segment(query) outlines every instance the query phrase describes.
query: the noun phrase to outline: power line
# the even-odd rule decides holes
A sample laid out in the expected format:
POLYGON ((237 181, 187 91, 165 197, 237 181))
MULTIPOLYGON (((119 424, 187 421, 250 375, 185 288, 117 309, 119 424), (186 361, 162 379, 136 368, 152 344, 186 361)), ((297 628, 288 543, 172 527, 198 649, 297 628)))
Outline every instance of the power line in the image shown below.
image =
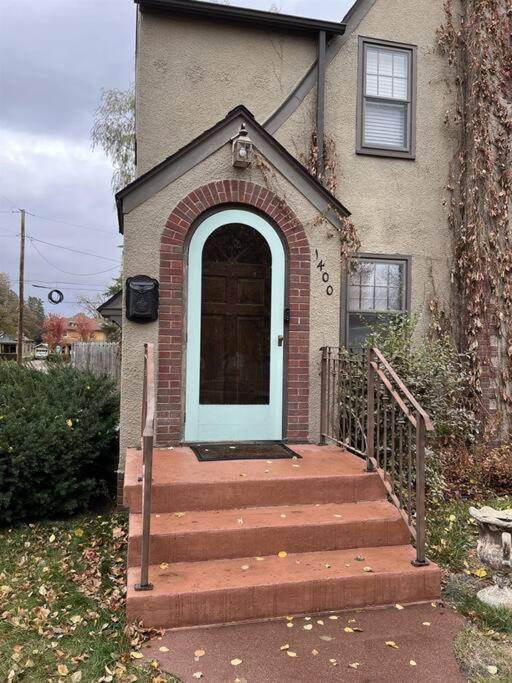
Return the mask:
MULTIPOLYGON (((117 260, 106 257, 88 252, 86 252, 68 247, 64 245, 52 243, 45 241, 27 234, 26 236, 28 240, 29 239, 57 248, 77 253, 83 255, 90 256, 104 260, 107 260, 113 262, 117 262, 117 260)), ((8 231, 9 235, 15 236, 19 236, 19 233, 11 232, 8 228, 2 227, 2 229, 8 231)), ((2 236, 7 236, 7 234, 3 234, 2 236)))
POLYGON ((0 197, 4 197, 2 198, 14 209, 18 210, 16 206, 5 194, 1 193, 0 192, 0 197))
MULTIPOLYGON (((31 212, 27 210, 26 213, 27 214, 45 221, 82 229, 99 232, 111 235, 115 233, 115 229, 111 228, 78 224, 58 219, 54 219, 31 212)), ((11 213, 14 211, 19 211, 14 203, 4 194, 0 193, 0 196, 11 206, 13 210, 2 210, 0 213, 11 213)))
POLYGON ((119 267, 119 265, 117 265, 105 270, 92 273, 79 273, 67 271, 55 265, 48 260, 39 250, 32 240, 30 240, 30 244, 43 260, 49 265, 53 268, 68 275, 87 276, 92 276, 110 272, 115 269, 119 267))
MULTIPOLYGON (((62 286, 62 291, 85 291, 96 292, 100 293, 104 291, 104 288, 84 287, 76 287, 62 286)), ((46 286, 35 284, 30 285, 36 288, 40 288, 48 290, 52 290, 52 286, 46 286)))
MULTIPOLYGON (((58 284, 63 285, 84 286, 88 286, 95 283, 84 283, 68 281, 59 281, 55 280, 47 281, 40 279, 25 279, 25 282, 30 284, 35 283, 40 283, 52 285, 56 285, 58 284)), ((12 280, 12 282, 18 282, 18 280, 12 280)), ((99 287, 102 285, 98 284, 97 286, 99 287)))
POLYGON ((87 230, 105 233, 110 235, 115 234, 115 230, 111 229, 89 226, 69 222, 57 219, 53 219, 36 214, 35 213, 27 212, 31 216, 50 222, 87 230))
POLYGON ((75 249, 49 242, 27 235, 27 239, 44 244, 50 246, 75 253, 92 257, 116 263, 120 263, 115 259, 111 258, 75 249))

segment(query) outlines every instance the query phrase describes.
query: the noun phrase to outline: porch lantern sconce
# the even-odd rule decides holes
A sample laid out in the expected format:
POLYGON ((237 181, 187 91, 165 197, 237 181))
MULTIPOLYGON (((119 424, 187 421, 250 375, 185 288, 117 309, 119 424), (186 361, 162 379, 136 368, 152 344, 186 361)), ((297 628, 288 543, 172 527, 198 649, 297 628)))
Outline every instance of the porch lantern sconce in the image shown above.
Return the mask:
POLYGON ((232 141, 232 166, 244 168, 249 166, 252 162, 253 144, 248 135, 248 132, 244 123, 242 123, 239 131, 232 141))

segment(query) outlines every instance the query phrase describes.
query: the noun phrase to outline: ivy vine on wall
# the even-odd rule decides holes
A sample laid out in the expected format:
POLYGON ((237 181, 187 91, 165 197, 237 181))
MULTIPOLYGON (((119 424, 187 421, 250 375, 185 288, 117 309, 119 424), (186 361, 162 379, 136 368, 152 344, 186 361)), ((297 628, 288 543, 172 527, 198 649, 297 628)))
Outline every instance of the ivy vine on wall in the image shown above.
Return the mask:
POLYGON ((456 131, 458 146, 451 168, 448 189, 450 193, 449 221, 454 240, 453 278, 460 315, 457 333, 461 347, 470 354, 474 387, 488 399, 487 404, 496 417, 495 426, 502 438, 509 432, 511 420, 512 334, 512 240, 510 220, 510 205, 512 197, 512 149, 511 144, 512 122, 512 6, 509 0, 445 0, 445 22, 438 32, 438 44, 455 71, 456 107, 447 113, 445 123, 456 131))
MULTIPOLYGON (((330 193, 336 196, 337 190, 337 168, 338 160, 335 139, 327 134, 324 138, 323 171, 319 179, 330 193)), ((340 244, 340 255, 342 262, 348 262, 349 258, 355 254, 360 248, 360 240, 355 226, 352 220, 336 211, 337 217, 340 223, 340 227, 334 226, 339 234, 340 244)), ((318 149, 317 134, 315 130, 311 136, 308 158, 305 161, 305 165, 309 173, 313 176, 318 177, 318 149)), ((321 216, 320 222, 326 221, 325 217, 321 216)))

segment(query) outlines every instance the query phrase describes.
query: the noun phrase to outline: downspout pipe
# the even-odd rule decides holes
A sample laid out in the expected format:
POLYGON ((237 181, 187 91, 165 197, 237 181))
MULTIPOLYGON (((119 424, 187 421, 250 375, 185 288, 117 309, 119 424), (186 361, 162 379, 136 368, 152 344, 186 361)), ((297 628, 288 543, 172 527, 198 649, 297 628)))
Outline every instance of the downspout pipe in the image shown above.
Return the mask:
POLYGON ((322 181, 325 166, 324 159, 325 110, 325 83, 326 61, 326 31, 320 31, 318 37, 317 81, 316 118, 317 150, 317 156, 316 175, 318 180, 322 181))

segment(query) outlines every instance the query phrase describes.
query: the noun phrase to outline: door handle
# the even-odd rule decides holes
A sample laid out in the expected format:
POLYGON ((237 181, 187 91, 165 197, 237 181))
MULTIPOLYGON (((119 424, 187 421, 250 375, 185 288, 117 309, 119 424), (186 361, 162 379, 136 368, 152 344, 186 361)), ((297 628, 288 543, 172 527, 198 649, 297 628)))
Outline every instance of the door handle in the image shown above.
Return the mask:
POLYGON ((284 346, 283 345, 284 338, 283 335, 278 335, 277 340, 278 342, 278 346, 280 347, 284 346))

